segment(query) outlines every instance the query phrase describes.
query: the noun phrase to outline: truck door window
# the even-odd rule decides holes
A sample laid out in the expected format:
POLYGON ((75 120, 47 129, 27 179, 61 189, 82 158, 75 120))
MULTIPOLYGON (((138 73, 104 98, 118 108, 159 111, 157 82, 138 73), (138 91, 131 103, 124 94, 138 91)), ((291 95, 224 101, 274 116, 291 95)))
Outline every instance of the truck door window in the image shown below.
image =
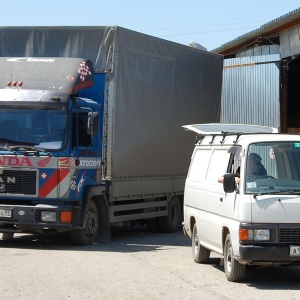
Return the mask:
POLYGON ((82 147, 87 147, 91 145, 92 143, 92 139, 91 135, 87 133, 88 114, 86 113, 74 113, 72 119, 72 144, 73 148, 77 146, 82 147))

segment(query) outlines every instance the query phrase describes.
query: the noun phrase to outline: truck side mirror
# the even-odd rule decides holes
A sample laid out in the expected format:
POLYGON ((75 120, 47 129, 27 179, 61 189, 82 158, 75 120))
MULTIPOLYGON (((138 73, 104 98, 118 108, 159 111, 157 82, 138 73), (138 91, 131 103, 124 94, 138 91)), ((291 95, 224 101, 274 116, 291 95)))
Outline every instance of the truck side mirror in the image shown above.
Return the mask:
POLYGON ((87 133, 91 135, 98 133, 99 121, 99 113, 94 112, 90 112, 89 111, 88 116, 87 133))
POLYGON ((232 173, 226 173, 224 176, 223 184, 223 188, 226 193, 230 193, 234 192, 236 184, 235 182, 235 178, 236 174, 232 173))

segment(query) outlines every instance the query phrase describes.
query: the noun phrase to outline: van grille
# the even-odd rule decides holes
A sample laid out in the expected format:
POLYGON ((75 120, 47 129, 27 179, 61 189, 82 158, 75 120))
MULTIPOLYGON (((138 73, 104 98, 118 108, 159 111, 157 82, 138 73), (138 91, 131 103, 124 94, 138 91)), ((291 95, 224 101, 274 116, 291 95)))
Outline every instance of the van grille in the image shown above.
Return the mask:
POLYGON ((300 243, 300 228, 296 228, 294 227, 292 228, 279 228, 279 242, 282 243, 300 243))
POLYGON ((19 170, 3 170, 2 174, 0 174, 0 195, 3 194, 17 194, 32 195, 36 195, 36 189, 37 177, 36 179, 37 172, 35 171, 19 170))

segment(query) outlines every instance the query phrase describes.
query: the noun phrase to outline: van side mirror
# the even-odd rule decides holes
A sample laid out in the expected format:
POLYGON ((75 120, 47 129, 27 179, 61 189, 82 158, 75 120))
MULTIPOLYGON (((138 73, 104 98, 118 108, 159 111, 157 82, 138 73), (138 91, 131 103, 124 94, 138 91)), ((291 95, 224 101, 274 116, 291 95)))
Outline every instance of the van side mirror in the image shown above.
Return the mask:
POLYGON ((88 115, 88 120, 87 133, 91 135, 98 133, 99 119, 99 113, 95 112, 89 112, 88 115))
POLYGON ((224 176, 223 184, 223 188, 226 193, 231 193, 235 191, 235 185, 236 187, 235 178, 236 174, 232 173, 226 173, 224 176))

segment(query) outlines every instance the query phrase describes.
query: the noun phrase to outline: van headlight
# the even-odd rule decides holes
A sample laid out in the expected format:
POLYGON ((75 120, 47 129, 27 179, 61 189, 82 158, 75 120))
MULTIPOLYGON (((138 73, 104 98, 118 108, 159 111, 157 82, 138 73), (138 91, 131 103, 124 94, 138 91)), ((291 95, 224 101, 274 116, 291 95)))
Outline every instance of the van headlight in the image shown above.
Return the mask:
POLYGON ((239 237, 240 241, 269 241, 270 239, 270 229, 250 229, 240 228, 239 233, 239 237))
POLYGON ((253 235, 254 241, 269 241, 270 239, 270 230, 268 229, 253 229, 254 233, 253 235))

